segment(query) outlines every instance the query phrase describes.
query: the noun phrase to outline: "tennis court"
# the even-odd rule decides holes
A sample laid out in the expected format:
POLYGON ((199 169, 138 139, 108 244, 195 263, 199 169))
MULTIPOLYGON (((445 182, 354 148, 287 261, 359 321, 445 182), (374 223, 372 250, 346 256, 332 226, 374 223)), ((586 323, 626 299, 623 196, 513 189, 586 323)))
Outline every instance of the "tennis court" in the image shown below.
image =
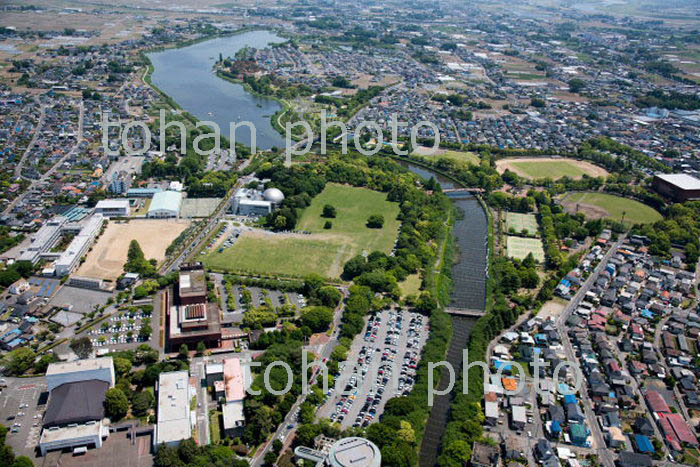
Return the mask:
POLYGON ((536 261, 544 262, 545 256, 541 240, 533 238, 527 238, 512 236, 507 236, 507 253, 509 257, 523 260, 531 252, 536 261))
POLYGON ((511 227, 515 233, 521 233, 526 229, 529 235, 534 235, 538 236, 538 224, 535 215, 510 212, 506 212, 506 228, 508 232, 511 232, 511 227))

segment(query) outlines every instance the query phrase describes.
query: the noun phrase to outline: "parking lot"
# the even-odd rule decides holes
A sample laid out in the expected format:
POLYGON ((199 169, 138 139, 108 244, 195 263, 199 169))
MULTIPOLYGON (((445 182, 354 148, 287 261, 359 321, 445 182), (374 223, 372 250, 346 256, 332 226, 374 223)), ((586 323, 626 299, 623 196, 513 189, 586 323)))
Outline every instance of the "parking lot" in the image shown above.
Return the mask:
POLYGON ((153 332, 149 339, 145 339, 139 335, 142 327, 149 325, 153 328, 152 317, 150 313, 145 313, 140 309, 136 311, 120 311, 103 321, 88 333, 94 347, 100 347, 119 344, 140 343, 147 342, 152 338, 153 332))
POLYGON ((266 299, 269 299, 273 307, 278 307, 288 303, 296 306, 297 310, 300 310, 306 306, 306 300, 302 295, 292 292, 283 292, 275 290, 264 289, 256 287, 246 287, 238 285, 234 285, 231 289, 231 295, 228 301, 228 312, 234 312, 230 306, 235 304, 235 312, 243 312, 245 309, 243 290, 246 289, 250 292, 250 307, 258 307, 266 304, 266 299))
POLYGON ((429 331, 427 318, 419 314, 392 308, 369 317, 363 333, 355 338, 346 361, 341 366, 341 375, 337 380, 336 387, 330 389, 330 397, 319 412, 319 416, 339 422, 345 428, 352 426, 367 426, 381 415, 387 400, 397 396, 408 394, 413 387, 416 370, 420 358, 421 350, 427 338, 429 331))
POLYGON ((45 409, 47 386, 43 378, 7 378, 3 381, 7 384, 0 394, 0 423, 11 429, 8 433, 6 443, 12 447, 17 455, 26 455, 33 459, 36 455, 35 449, 38 444, 41 428, 42 417, 45 409))

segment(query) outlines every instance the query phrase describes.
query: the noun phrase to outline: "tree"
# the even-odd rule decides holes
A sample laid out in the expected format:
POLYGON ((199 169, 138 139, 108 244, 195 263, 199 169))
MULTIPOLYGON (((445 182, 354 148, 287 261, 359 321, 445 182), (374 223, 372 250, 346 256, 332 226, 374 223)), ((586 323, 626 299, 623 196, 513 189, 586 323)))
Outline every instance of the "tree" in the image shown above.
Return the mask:
POLYGON ((180 347, 179 350, 178 354, 178 358, 185 361, 189 359, 189 349, 187 345, 183 343, 180 347))
POLYGON ((544 108, 546 105, 545 101, 543 99, 539 98, 532 98, 531 101, 531 106, 532 106, 536 108, 544 108))
POLYGON ((403 419, 400 423, 400 427, 397 433, 397 437, 403 441, 408 442, 406 443, 414 444, 416 440, 415 435, 415 431, 410 423, 403 419))
POLYGON ((568 83, 570 92, 574 93, 578 93, 585 87, 586 83, 582 79, 576 78, 572 78, 568 83))
POLYGON ((153 395, 148 391, 142 391, 137 393, 133 396, 132 405, 132 409, 135 415, 140 416, 138 417, 144 416, 153 405, 154 399, 153 395))
POLYGON ((30 458, 26 456, 19 456, 15 458, 14 462, 11 467, 34 467, 34 465, 30 458))
POLYGON ((12 375, 19 375, 23 374, 32 367, 37 354, 31 349, 27 347, 21 347, 8 353, 4 356, 2 360, 7 372, 12 375))
POLYGON ((131 371, 132 365, 131 361, 125 358, 115 357, 113 361, 115 372, 118 376, 122 377, 126 375, 131 371))
POLYGON ((327 204, 323 206, 322 217, 327 218, 335 218, 337 214, 336 208, 329 204, 327 204))
POLYGON ((466 465, 469 461, 471 457, 472 450, 470 444, 464 440, 459 439, 453 441, 446 446, 444 454, 450 459, 457 462, 461 465, 466 465))
POLYGON ((317 296, 323 306, 334 308, 339 304, 343 297, 342 293, 339 290, 332 286, 325 286, 318 289, 317 296))
POLYGON ((199 355, 203 355, 206 350, 206 346, 204 342, 205 341, 199 341, 197 345, 197 352, 199 355))
POLYGON ((149 340, 152 334, 152 327, 148 324, 142 324, 142 326, 140 330, 138 335, 142 340, 147 341, 149 340))
POLYGON ((384 218, 382 215, 378 215, 374 214, 376 215, 371 215, 368 217, 367 224, 366 224, 368 228, 374 228, 379 229, 383 227, 384 223, 384 218))
POLYGON ((278 455, 273 451, 269 451, 264 455, 264 460, 265 464, 271 466, 275 465, 276 459, 277 461, 278 455))
POLYGON ((105 414, 110 418, 112 422, 120 420, 127 414, 129 407, 129 403, 127 398, 123 391, 117 387, 107 389, 104 402, 105 414))
POLYGON ((330 221, 326 221, 324 224, 323 228, 327 230, 330 230, 332 227, 332 222, 330 221))
POLYGON ((326 331, 333 320, 333 312, 330 308, 318 306, 320 307, 308 307, 301 317, 302 326, 307 326, 314 332, 322 332, 326 331))
POLYGON ((88 336, 83 336, 72 340, 69 346, 73 352, 77 355, 79 359, 85 359, 89 358, 92 353, 93 349, 92 342, 88 336))
POLYGON ((37 373, 45 373, 47 369, 49 364, 59 361, 58 357, 53 351, 45 354, 41 357, 34 364, 34 371, 37 373))
POLYGON ((283 447, 283 443, 279 439, 275 439, 272 444, 272 449, 273 449, 275 453, 279 454, 281 451, 283 447))

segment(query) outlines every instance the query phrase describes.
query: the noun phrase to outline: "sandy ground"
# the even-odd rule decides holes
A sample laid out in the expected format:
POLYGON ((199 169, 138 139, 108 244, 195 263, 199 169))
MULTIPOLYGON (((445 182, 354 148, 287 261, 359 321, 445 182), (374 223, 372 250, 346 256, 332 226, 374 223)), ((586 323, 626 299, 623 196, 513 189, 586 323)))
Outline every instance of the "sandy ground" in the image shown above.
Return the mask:
POLYGON ((105 231, 93 247, 86 260, 77 271, 78 276, 95 277, 108 280, 115 280, 123 271, 123 266, 126 261, 129 244, 134 239, 138 241, 147 259, 155 258, 159 263, 165 259, 165 250, 180 233, 186 229, 190 222, 185 220, 147 219, 134 219, 126 223, 110 222, 105 231))
POLYGON ((507 169, 523 177, 530 178, 529 176, 525 174, 513 165, 513 163, 524 162, 536 162, 559 161, 564 161, 568 162, 582 170, 588 173, 591 177, 608 176, 609 174, 606 170, 589 162, 566 158, 549 158, 527 157, 521 158, 509 158, 501 159, 496 162, 496 166, 499 173, 503 173, 507 169))
POLYGON ((604 218, 609 216, 608 211, 598 206, 583 203, 570 201, 568 199, 564 199, 561 204, 565 211, 571 214, 578 212, 582 213, 589 219, 599 219, 604 218))

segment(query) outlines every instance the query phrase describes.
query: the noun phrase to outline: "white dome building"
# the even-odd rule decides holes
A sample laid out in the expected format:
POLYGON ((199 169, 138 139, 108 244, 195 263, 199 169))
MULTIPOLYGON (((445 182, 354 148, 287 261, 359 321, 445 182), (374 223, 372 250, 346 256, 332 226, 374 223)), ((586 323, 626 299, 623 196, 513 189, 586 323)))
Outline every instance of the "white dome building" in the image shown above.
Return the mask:
POLYGON ((325 464, 331 467, 352 467, 356 466, 377 467, 381 467, 381 455, 380 451, 376 445, 367 439, 356 437, 339 439, 331 447, 325 464))
POLYGON ((285 197, 281 190, 274 188, 267 188, 263 193, 263 198, 268 201, 276 205, 278 205, 283 201, 285 197))

